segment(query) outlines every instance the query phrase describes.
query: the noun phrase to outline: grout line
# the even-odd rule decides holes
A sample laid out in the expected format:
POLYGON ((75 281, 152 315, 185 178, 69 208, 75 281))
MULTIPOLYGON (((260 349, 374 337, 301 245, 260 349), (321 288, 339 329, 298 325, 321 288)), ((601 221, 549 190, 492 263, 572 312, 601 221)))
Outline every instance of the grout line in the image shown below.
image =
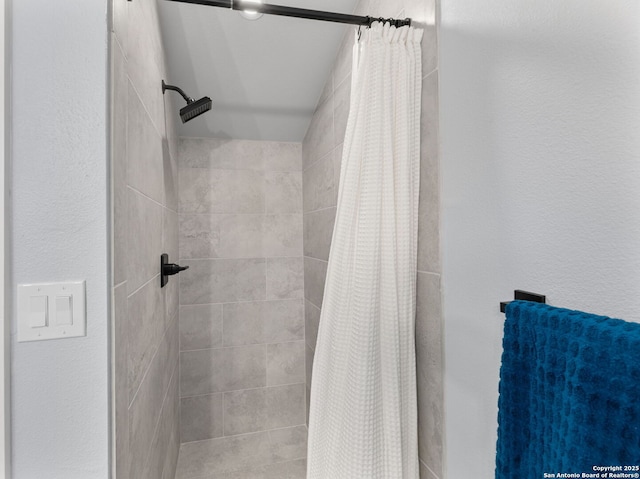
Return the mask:
POLYGON ((222 396, 222 437, 225 437, 225 426, 226 406, 226 396, 224 392, 223 392, 219 394, 223 395, 222 396))
POLYGON ((246 348, 265 345, 264 346, 281 344, 285 344, 296 343, 305 341, 304 336, 303 338, 285 341, 267 342, 252 343, 246 344, 226 346, 217 347, 209 348, 205 348, 186 350, 180 350, 179 352, 181 353, 207 351, 215 351, 225 349, 231 349, 246 348))
POLYGON ((264 376, 265 380, 265 387, 260 389, 265 389, 265 390, 270 387, 269 384, 269 376, 268 355, 268 348, 266 344, 264 346, 264 358, 265 372, 264 376))
POLYGON ((162 203, 144 193, 132 186, 128 184, 125 187, 145 198, 149 200, 162 208, 166 208, 162 203))
POLYGON ((305 212, 304 215, 314 214, 315 213, 324 211, 332 209, 337 209, 337 205, 332 205, 334 206, 323 207, 325 208, 319 208, 315 210, 305 212))
MULTIPOLYGON (((225 436, 221 436, 213 438, 205 439, 194 441, 185 442, 180 444, 189 444, 200 443, 210 441, 217 441, 225 439, 236 438, 244 436, 263 434, 278 431, 303 427, 307 429, 306 423, 296 424, 298 425, 280 427, 278 428, 267 429, 256 431, 238 434, 225 436)), ((299 458, 297 459, 291 459, 294 460, 304 459, 303 458, 299 458)), ((207 478, 210 476, 202 476, 207 478)), ((290 462, 288 460, 283 462, 290 462)))
POLYGON ((223 261, 244 260, 242 261, 251 260, 262 260, 285 259, 297 259, 305 257, 301 254, 302 255, 290 256, 266 256, 258 257, 254 256, 240 257, 219 257, 199 258, 183 257, 181 256, 177 259, 188 261, 223 261))
MULTIPOLYGON (((250 391, 258 391, 266 389, 271 389, 306 385, 306 382, 297 382, 295 383, 291 383, 279 385, 267 386, 262 386, 250 388, 231 390, 212 393, 208 393, 200 394, 185 396, 180 396, 179 399, 187 399, 191 398, 211 396, 220 395, 224 395, 230 393, 236 393, 250 391)), ((290 427, 289 425, 285 427, 290 427)))
POLYGON ((417 273, 422 274, 434 276, 442 276, 442 273, 436 272, 424 271, 418 270, 417 273))
POLYGON ((433 476, 434 477, 438 479, 441 477, 435 473, 426 463, 425 461, 420 458, 419 457, 420 464, 421 462, 424 466, 433 476))
POLYGON ((303 211, 293 212, 256 212, 252 213, 232 212, 213 212, 207 213, 189 212, 180 211, 178 216, 203 216, 207 217, 216 216, 224 217, 239 216, 246 217, 253 216, 257 217, 272 216, 295 216, 303 214, 303 211))
POLYGON ((171 212, 177 214, 175 215, 179 215, 179 213, 177 209, 175 209, 175 210, 166 205, 163 205, 163 209, 164 208, 171 212))
POLYGON ((149 466, 152 456, 152 446, 155 439, 160 430, 163 413, 167 404, 167 399, 171 388, 171 384, 174 379, 174 375, 176 375, 178 371, 178 364, 176 364, 172 372, 168 383, 167 390, 165 391, 163 400, 159 411, 158 418, 154 427, 154 430, 150 444, 148 445, 149 449, 147 453, 148 456, 146 460, 143 465, 142 472, 147 471, 147 467, 149 466))
MULTIPOLYGON (((160 347, 164 341, 166 336, 173 325, 173 320, 170 320, 169 325, 165 329, 160 339, 155 346, 152 357, 144 373, 140 379, 140 382, 134 394, 132 399, 128 402, 127 409, 130 409, 136 400, 141 389, 144 384, 151 369, 160 351, 160 347)), ((179 333, 179 323, 176 319, 176 321, 178 328, 178 335, 179 333)), ((178 361, 179 359, 179 350, 178 352, 178 361)), ((166 314, 163 310, 163 315, 166 314)), ((127 393, 129 393, 128 388, 127 389, 127 393)), ((128 401, 128 395, 127 398, 128 401)))
POLYGON ((295 169, 283 167, 282 169, 275 169, 262 167, 260 168, 245 167, 241 168, 222 165, 218 166, 214 165, 206 165, 202 166, 184 165, 180 163, 178 165, 178 175, 181 169, 189 171, 194 170, 202 172, 201 170, 207 170, 212 173, 223 171, 228 172, 250 172, 263 174, 263 180, 266 181, 266 175, 272 173, 278 174, 283 173, 299 174, 303 172, 302 165, 299 169, 295 169))
POLYGON ((294 145, 298 145, 302 143, 298 142, 277 141, 273 140, 261 140, 239 139, 213 138, 211 137, 200 137, 196 136, 192 137, 180 136, 179 135, 178 140, 186 140, 184 141, 192 140, 209 140, 220 141, 228 143, 233 142, 241 142, 264 143, 281 144, 294 145))
POLYGON ((350 69, 349 68, 349 73, 335 86, 334 91, 334 95, 337 90, 342 87, 344 83, 348 80, 351 81, 352 70, 350 69))
POLYGON ((433 70, 423 76, 422 80, 428 79, 426 78, 430 76, 433 74, 437 73, 439 68, 436 66, 433 70))
POLYGON ((304 258, 307 259, 315 261, 317 261, 328 264, 328 260, 324 260, 310 256, 306 256, 305 254, 304 258))
MULTIPOLYGON (((152 125, 155 132, 158 135, 161 142, 167 135, 166 131, 164 135, 157 129, 159 128, 156 124, 155 120, 151 114, 148 107, 143 100, 137 87, 130 75, 129 62, 127 57, 127 79, 138 99, 143 108, 143 109, 152 125)), ((162 111, 164 112, 163 119, 166 123, 166 109, 164 105, 164 96, 162 103, 163 104, 162 111)), ((154 62, 154 66, 157 66, 162 75, 162 68, 154 62)), ((127 106, 127 111, 129 111, 129 106, 127 106)), ((177 165, 177 158, 176 163, 177 165)))
MULTIPOLYGON (((148 285, 152 282, 157 280, 160 275, 161 274, 157 273, 150 279, 145 282, 139 287, 135 290, 129 294, 127 296, 127 300, 128 300, 133 296, 139 292, 148 285)), ((122 284, 125 282, 121 283, 122 284)))
POLYGON ((259 303, 263 303, 270 302, 268 303, 285 302, 292 302, 306 299, 303 297, 298 297, 294 298, 274 299, 265 299, 253 300, 239 301, 221 302, 207 303, 185 304, 179 304, 183 307, 194 306, 207 306, 220 305, 222 306, 227 305, 238 304, 259 303))
MULTIPOLYGON (((308 303, 317 309, 319 310, 317 311, 321 311, 321 308, 317 306, 313 303, 307 299, 305 297, 305 302, 308 303)), ((305 306, 306 308, 306 305, 305 306)))
POLYGON ((302 173, 304 174, 305 173, 316 165, 320 163, 320 162, 328 157, 333 154, 334 150, 337 146, 337 145, 333 147, 327 152, 327 153, 318 158, 317 158, 310 164, 305 168, 303 167, 302 173))

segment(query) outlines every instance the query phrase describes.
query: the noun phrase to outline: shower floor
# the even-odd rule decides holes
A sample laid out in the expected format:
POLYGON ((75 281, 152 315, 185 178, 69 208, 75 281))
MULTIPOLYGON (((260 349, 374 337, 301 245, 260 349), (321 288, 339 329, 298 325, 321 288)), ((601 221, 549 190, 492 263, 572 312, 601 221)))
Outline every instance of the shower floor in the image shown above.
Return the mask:
POLYGON ((181 444, 175 479, 306 479, 306 458, 307 430, 306 426, 292 427, 186 443, 181 444))

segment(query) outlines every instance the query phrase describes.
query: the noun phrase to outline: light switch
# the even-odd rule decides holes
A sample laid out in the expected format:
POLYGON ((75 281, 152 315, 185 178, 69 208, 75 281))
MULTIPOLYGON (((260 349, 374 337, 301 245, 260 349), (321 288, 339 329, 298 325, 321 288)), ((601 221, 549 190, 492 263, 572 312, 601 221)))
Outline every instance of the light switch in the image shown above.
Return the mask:
POLYGON ((19 284, 17 288, 18 330, 18 342, 35 341, 62 338, 71 338, 86 335, 86 316, 85 281, 77 282, 28 284, 19 284))
POLYGON ((73 323, 72 298, 69 296, 56 296, 56 325, 72 325, 73 323))
POLYGON ((32 328, 42 328, 47 326, 48 320, 48 297, 43 295, 44 296, 30 296, 29 301, 29 323, 32 328))

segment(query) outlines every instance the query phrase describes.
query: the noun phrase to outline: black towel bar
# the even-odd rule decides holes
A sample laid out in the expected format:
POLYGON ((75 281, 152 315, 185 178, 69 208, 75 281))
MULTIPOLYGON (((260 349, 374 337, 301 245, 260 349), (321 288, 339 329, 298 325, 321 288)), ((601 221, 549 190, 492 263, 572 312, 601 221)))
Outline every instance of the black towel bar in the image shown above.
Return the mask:
MULTIPOLYGON (((519 300, 528 301, 546 304, 546 296, 536 293, 529 292, 521 290, 514 290, 514 300, 519 300)), ((500 311, 505 314, 506 311, 506 306, 511 302, 508 301, 500 303, 500 311)))

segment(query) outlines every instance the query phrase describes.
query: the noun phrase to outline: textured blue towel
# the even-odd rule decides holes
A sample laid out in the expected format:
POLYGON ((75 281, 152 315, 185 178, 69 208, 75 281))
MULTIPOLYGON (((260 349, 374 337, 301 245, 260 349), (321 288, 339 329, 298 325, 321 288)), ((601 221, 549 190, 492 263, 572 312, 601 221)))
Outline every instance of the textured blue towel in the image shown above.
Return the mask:
POLYGON ((516 301, 508 304, 504 331, 502 364, 500 374, 496 479, 541 479, 544 473, 593 473, 592 466, 619 466, 640 464, 640 324, 558 308, 532 302, 516 301))

